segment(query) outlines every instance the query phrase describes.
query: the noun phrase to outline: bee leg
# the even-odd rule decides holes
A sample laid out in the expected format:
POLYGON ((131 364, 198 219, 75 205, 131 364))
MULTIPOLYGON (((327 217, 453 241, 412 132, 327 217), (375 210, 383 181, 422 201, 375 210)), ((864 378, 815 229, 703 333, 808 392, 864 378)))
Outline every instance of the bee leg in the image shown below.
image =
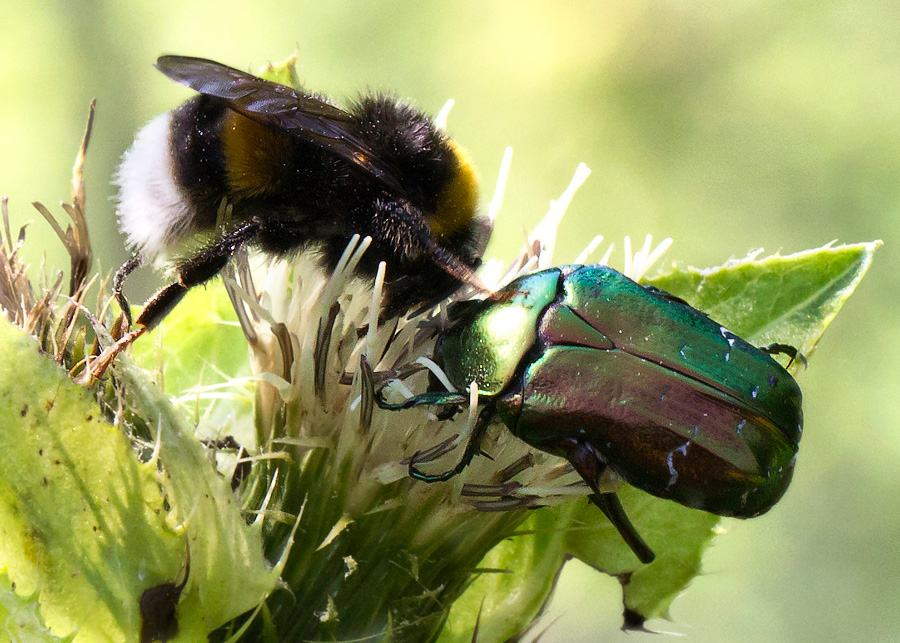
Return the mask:
POLYGON ((472 268, 467 265, 456 255, 432 242, 429 245, 429 250, 435 262, 449 274, 461 282, 470 285, 479 291, 490 295, 493 291, 479 279, 472 268))
MULTIPOLYGON (((416 261, 427 257, 439 268, 461 284, 467 284, 479 291, 488 294, 492 292, 477 276, 473 267, 455 252, 440 245, 436 242, 420 211, 408 204, 380 201, 376 206, 374 225, 371 234, 374 243, 391 248, 405 260, 416 261)), ((386 307, 391 314, 404 312, 410 302, 391 302, 392 297, 388 295, 388 302, 386 307)), ((443 299, 456 289, 448 286, 448 290, 437 299, 443 299)), ((371 213, 354 215, 359 218, 372 219, 371 213)), ((415 293, 409 292, 404 295, 411 297, 415 304, 415 293)))
POLYGON ((143 264, 143 259, 140 253, 136 252, 121 266, 114 276, 113 285, 113 295, 118 303, 127 323, 126 330, 130 330, 133 322, 131 313, 130 306, 123 292, 125 279, 138 267, 143 264))
POLYGON ((151 330, 157 326, 180 301, 190 288, 202 284, 218 274, 225 266, 238 248, 251 240, 262 229, 262 222, 258 219, 252 219, 229 233, 213 244, 203 249, 177 266, 178 280, 161 289, 147 301, 136 321, 137 326, 151 330))
MULTIPOLYGON (((228 233, 215 243, 203 249, 177 266, 178 280, 162 288, 147 301, 135 322, 136 327, 103 351, 91 365, 91 375, 95 380, 103 374, 118 354, 124 350, 137 338, 156 327, 181 300, 190 288, 206 282, 222 270, 238 248, 252 240, 262 227, 262 221, 254 218, 228 233)), ((141 263, 133 260, 122 266, 116 276, 116 282, 124 282, 125 277, 141 263)), ((121 305, 124 297, 121 293, 121 283, 115 283, 119 288, 117 299, 121 305)))

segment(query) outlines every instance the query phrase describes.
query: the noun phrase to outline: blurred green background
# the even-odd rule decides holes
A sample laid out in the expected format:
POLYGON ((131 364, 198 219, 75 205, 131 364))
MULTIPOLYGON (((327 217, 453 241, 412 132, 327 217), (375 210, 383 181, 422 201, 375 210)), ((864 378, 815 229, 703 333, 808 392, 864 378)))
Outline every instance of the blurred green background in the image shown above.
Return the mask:
MULTIPOLYGON (((164 0, 149 2, 0 1, 0 193, 9 195, 14 226, 31 219, 26 256, 33 262, 68 267, 53 234, 28 203, 69 200, 70 170, 91 97, 98 98, 97 119, 87 164, 88 214, 102 269, 115 268, 127 255, 115 225, 110 176, 139 126, 190 95, 151 68, 160 53, 200 54, 244 69, 300 51, 300 76, 308 88, 342 98, 364 88, 391 88, 434 114, 450 96, 457 100, 448 128, 472 153, 488 198, 505 145, 515 149, 507 197, 488 255, 509 258, 584 160, 595 172, 576 197, 562 230, 557 262, 570 261, 596 232, 617 245, 612 264, 621 267, 622 236, 676 239, 665 260, 713 266, 757 248, 788 253, 828 243, 885 239, 869 276, 830 329, 800 381, 805 391, 806 429, 792 490, 770 514, 749 522, 730 521, 705 560, 706 573, 672 607, 673 623, 656 622, 656 629, 684 633, 693 641, 897 641, 900 630, 900 416, 897 225, 900 199, 900 13, 892 3, 812 1, 702 3, 627 1, 615 2, 293 2, 221 0, 207 6, 164 0)), ((618 581, 570 564, 563 576, 542 641, 660 640, 645 634, 621 634, 618 581)), ((147 295, 160 278, 141 273, 131 286, 147 295)))

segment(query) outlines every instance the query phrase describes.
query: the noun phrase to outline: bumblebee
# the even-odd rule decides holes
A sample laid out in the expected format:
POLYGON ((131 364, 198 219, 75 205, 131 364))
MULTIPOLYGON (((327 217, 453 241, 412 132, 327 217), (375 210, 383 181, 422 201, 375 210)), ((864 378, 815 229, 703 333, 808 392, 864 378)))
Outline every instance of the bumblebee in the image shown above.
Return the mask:
POLYGON ((175 264, 177 280, 149 299, 136 322, 140 334, 155 327, 191 288, 212 278, 223 269, 239 246, 250 245, 277 257, 310 250, 318 253, 324 270, 333 270, 353 233, 371 236, 373 241, 356 270, 360 276, 374 278, 379 262, 386 261, 383 316, 400 314, 413 306, 435 304, 466 282, 479 285, 474 275, 490 233, 490 223, 477 213, 477 184, 466 154, 421 111, 386 94, 363 95, 345 110, 325 98, 263 79, 210 60, 181 56, 162 56, 155 65, 166 76, 199 92, 176 110, 159 116, 140 131, 118 170, 120 227, 136 254, 117 272, 113 289, 130 325, 131 321, 123 291, 125 277, 146 259, 173 253, 186 242, 212 234, 214 241, 175 264), (217 216, 224 198, 233 211, 227 228, 217 229, 217 216))

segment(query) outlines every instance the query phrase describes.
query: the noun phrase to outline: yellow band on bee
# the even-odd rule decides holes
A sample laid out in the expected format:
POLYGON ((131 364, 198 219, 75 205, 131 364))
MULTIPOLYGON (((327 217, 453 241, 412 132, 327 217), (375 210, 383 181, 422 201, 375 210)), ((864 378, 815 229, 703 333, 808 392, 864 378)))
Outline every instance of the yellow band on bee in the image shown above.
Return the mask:
POLYGON ((437 237, 441 237, 451 235, 467 228, 476 214, 478 195, 477 178, 468 152, 463 148, 453 141, 447 141, 456 158, 457 164, 452 180, 440 194, 436 210, 433 217, 429 219, 430 231, 437 237))
POLYGON ((281 179, 282 160, 290 153, 290 140, 284 133, 256 122, 231 110, 226 110, 221 134, 229 192, 231 197, 248 197, 265 195, 276 190, 281 179))

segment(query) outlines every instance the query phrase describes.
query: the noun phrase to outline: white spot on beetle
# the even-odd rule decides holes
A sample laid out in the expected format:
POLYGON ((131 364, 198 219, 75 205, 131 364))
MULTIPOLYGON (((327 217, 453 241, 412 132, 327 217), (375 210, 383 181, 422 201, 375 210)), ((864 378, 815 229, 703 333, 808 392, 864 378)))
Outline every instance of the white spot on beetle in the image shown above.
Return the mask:
POLYGON ((687 449, 691 442, 691 440, 689 440, 679 447, 667 453, 666 458, 666 462, 670 477, 664 490, 667 490, 677 482, 678 477, 678 473, 675 467, 674 458, 675 454, 679 453, 684 457, 686 454, 687 449))

